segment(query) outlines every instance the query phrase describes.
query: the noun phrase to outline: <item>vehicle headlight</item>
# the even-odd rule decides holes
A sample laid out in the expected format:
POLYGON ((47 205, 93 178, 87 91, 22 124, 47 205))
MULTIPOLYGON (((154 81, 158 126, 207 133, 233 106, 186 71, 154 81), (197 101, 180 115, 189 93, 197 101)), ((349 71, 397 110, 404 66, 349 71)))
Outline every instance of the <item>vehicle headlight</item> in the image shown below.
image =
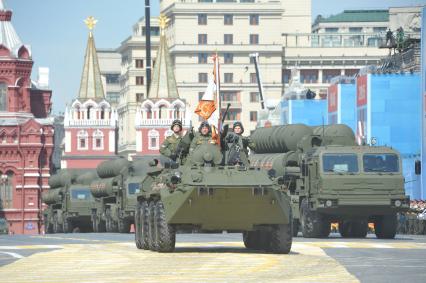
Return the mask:
POLYGON ((400 207, 402 203, 400 200, 396 200, 394 203, 394 204, 396 207, 400 207))
POLYGON ((331 200, 327 200, 325 203, 325 204, 327 207, 331 207, 333 203, 332 202, 331 200))

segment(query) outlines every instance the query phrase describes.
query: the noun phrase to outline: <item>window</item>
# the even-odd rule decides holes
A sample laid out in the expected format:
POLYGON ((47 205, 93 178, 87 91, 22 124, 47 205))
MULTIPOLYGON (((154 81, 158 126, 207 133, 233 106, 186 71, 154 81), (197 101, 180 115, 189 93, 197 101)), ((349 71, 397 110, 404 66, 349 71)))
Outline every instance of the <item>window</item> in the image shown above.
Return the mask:
POLYGON ((198 63, 201 64, 206 64, 208 59, 208 54, 206 53, 199 53, 198 56, 198 63))
POLYGON ((202 98, 204 94, 204 92, 199 92, 198 95, 198 99, 199 101, 203 99, 202 98))
MULTIPOLYGON (((226 116, 225 120, 230 121, 236 121, 240 120, 240 116, 241 110, 239 109, 230 109, 228 112, 227 116, 226 116)), ((224 115, 224 113, 221 114, 224 115)))
POLYGON ((225 53, 224 56, 224 63, 227 64, 233 64, 233 58, 234 58, 232 53, 225 53))
POLYGON ((198 34, 198 44, 207 44, 207 34, 198 34))
POLYGON ((250 25, 259 25, 259 15, 257 14, 253 14, 249 16, 250 21, 250 25))
POLYGON ((144 77, 142 76, 137 76, 136 79, 136 85, 144 85, 144 77))
POLYGON ((144 93, 136 93, 136 102, 139 103, 143 101, 144 99, 144 93))
POLYGON ((168 118, 167 111, 167 107, 163 105, 159 107, 159 110, 158 114, 159 112, 158 118, 161 119, 166 119, 168 118))
POLYGON ((109 84, 119 84, 119 80, 120 74, 105 74, 106 83, 109 84))
POLYGON ((103 106, 101 109, 100 115, 100 119, 103 120, 105 119, 105 109, 103 106))
POLYGON ((232 91, 222 91, 221 94, 222 101, 226 102, 239 101, 238 97, 238 92, 232 91))
POLYGON ((139 183, 129 183, 128 187, 128 191, 129 195, 134 195, 138 193, 140 193, 140 187, 139 183))
POLYGON ((89 189, 72 189, 71 192, 71 198, 75 200, 90 200, 92 197, 91 193, 89 189))
POLYGON ((259 44, 259 35, 257 34, 250 34, 250 44, 259 44))
POLYGON ((88 148, 88 135, 87 131, 82 130, 78 132, 77 137, 78 142, 77 147, 78 150, 87 150, 88 148))
POLYGON ((260 101, 259 97, 259 93, 257 92, 250 92, 250 102, 258 102, 260 101))
POLYGON ((152 119, 153 118, 152 115, 153 117, 152 113, 152 109, 151 106, 147 106, 146 114, 146 118, 148 119, 152 119))
POLYGON ((256 73, 250 73, 250 83, 257 83, 257 78, 256 73))
POLYGON ((362 32, 362 27, 349 27, 349 32, 352 33, 358 33, 362 32))
POLYGON ((287 69, 284 69, 282 72, 282 83, 287 84, 289 83, 291 76, 291 70, 287 69))
POLYGON ((394 154, 366 154, 363 156, 363 160, 364 172, 399 172, 399 163, 398 156, 394 154))
POLYGON ((331 79, 337 76, 340 76, 341 72, 340 70, 323 70, 323 83, 330 83, 331 79))
POLYGON ((5 208, 11 208, 13 207, 12 198, 13 194, 14 180, 14 173, 11 171, 7 172, 9 173, 4 174, 0 172, 0 207, 4 209, 5 208))
POLYGON ((199 73, 198 76, 198 82, 201 83, 207 83, 208 78, 207 73, 199 73))
POLYGON ((339 29, 337 28, 325 28, 325 32, 328 33, 337 33, 339 29))
POLYGON ((92 106, 88 106, 87 109, 87 120, 89 120, 91 116, 91 111, 93 107, 92 106))
POLYGON ((207 14, 198 14, 198 25, 207 25, 207 14))
POLYGON ((301 70, 300 73, 300 79, 301 83, 317 83, 318 81, 318 70, 301 70))
POLYGON ((340 173, 354 173, 358 172, 358 162, 357 155, 353 154, 324 154, 322 158, 323 160, 323 172, 340 173))
POLYGON ((148 145, 148 149, 151 150, 158 150, 159 148, 159 140, 158 142, 159 136, 159 132, 155 130, 150 130, 148 133, 148 137, 149 137, 148 141, 149 141, 148 145))
MULTIPOLYGON (((150 30, 151 36, 159 36, 160 34, 160 30, 158 26, 156 27, 151 27, 150 30)), ((142 29, 142 36, 146 36, 145 35, 146 28, 144 26, 142 29)))
POLYGON ((224 25, 233 25, 233 15, 231 14, 225 14, 224 17, 224 25))
POLYGON ((5 83, 1 83, 0 86, 0 111, 7 111, 7 85, 5 83))
POLYGON ((136 68, 140 68, 138 69, 144 68, 144 60, 142 59, 136 59, 135 62, 136 68))
POLYGON ((180 106, 176 105, 174 108, 174 119, 179 119, 183 118, 181 116, 182 112, 180 106))
POLYGON ((230 45, 228 44, 233 44, 233 34, 224 34, 224 44, 230 45))
POLYGON ((106 97, 107 97, 107 101, 111 103, 115 103, 114 104, 119 102, 120 97, 120 93, 118 92, 107 92, 106 97))
POLYGON ((250 121, 252 122, 256 122, 257 120, 257 111, 250 111, 250 121))
POLYGON ((233 81, 233 73, 224 73, 224 82, 227 83, 232 83, 233 81))
POLYGON ((93 149, 96 150, 103 150, 104 148, 104 136, 103 132, 98 129, 99 130, 94 131, 93 136, 93 149))
POLYGON ((373 32, 375 33, 386 32, 387 28, 385 27, 373 27, 373 32))

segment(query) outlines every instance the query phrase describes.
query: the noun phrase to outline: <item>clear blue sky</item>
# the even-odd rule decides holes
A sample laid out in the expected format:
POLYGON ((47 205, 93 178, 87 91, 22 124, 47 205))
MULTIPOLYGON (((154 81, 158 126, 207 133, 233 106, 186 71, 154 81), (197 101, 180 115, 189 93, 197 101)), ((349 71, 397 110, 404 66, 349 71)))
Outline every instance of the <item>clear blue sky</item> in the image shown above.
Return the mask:
MULTIPOLYGON (((45 66, 50 68, 50 84, 53 91, 53 113, 63 112, 66 104, 76 97, 78 92, 87 37, 87 30, 82 21, 89 15, 95 16, 99 21, 95 33, 96 44, 98 48, 116 48, 125 39, 131 35, 132 27, 144 14, 144 0, 4 0, 6 6, 14 11, 12 22, 23 42, 32 46, 34 65, 33 77, 35 80, 38 66, 45 66)), ((313 20, 319 13, 325 16, 338 13, 345 9, 359 9, 386 8, 397 6, 426 5, 426 0, 357 0, 353 1, 331 0, 312 0, 312 12, 313 20)), ((151 0, 152 15, 159 15, 159 0, 151 0)))

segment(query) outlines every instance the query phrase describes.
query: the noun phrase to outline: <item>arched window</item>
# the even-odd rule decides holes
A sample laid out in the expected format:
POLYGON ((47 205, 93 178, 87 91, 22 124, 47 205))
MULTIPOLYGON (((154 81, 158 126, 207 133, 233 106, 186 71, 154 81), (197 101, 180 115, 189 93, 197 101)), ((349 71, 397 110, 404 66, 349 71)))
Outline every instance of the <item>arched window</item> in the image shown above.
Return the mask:
POLYGON ((4 132, 0 134, 0 143, 7 143, 6 136, 6 135, 4 132))
POLYGON ((0 83, 0 111, 8 111, 7 106, 7 85, 4 83, 0 83))
POLYGON ((14 175, 12 171, 8 171, 6 174, 0 173, 0 209, 8 208, 12 208, 13 206, 12 200, 13 200, 14 175))
POLYGON ((100 115, 100 119, 103 120, 105 119, 105 107, 102 107, 101 110, 100 115))
POLYGON ((81 118, 81 110, 79 105, 78 104, 75 108, 74 119, 80 120, 81 118))
POLYGON ((82 130, 78 132, 77 137, 77 149, 80 150, 87 150, 88 148, 88 135, 87 131, 82 130))
POLYGON ((146 118, 148 119, 152 119, 152 108, 151 106, 147 106, 146 114, 146 118))
POLYGON ((104 136, 103 132, 98 129, 93 134, 93 149, 96 150, 103 150, 104 148, 104 136))
POLYGON ((148 133, 148 149, 151 150, 158 150, 159 148, 159 132, 155 130, 150 130, 148 133))
POLYGON ((180 119, 181 117, 181 111, 180 106, 176 105, 174 109, 174 118, 176 119, 180 119))
POLYGON ((167 110, 166 106, 163 105, 159 107, 159 117, 157 118, 162 119, 166 119, 168 118, 167 114, 167 110))
POLYGON ((91 110, 93 107, 92 106, 88 106, 87 109, 87 120, 91 119, 90 118, 91 110))

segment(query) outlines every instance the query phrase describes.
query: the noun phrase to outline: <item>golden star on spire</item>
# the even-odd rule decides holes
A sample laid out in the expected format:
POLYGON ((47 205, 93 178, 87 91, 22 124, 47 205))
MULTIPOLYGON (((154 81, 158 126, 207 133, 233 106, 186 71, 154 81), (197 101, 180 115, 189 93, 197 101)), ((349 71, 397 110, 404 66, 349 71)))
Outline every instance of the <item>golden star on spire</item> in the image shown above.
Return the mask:
POLYGON ((168 23, 171 20, 164 15, 165 14, 160 14, 159 19, 159 26, 161 30, 163 30, 167 27, 168 23))
POLYGON ((98 21, 99 20, 96 20, 93 16, 89 16, 88 18, 84 20, 84 22, 90 31, 92 31, 95 27, 98 21))

